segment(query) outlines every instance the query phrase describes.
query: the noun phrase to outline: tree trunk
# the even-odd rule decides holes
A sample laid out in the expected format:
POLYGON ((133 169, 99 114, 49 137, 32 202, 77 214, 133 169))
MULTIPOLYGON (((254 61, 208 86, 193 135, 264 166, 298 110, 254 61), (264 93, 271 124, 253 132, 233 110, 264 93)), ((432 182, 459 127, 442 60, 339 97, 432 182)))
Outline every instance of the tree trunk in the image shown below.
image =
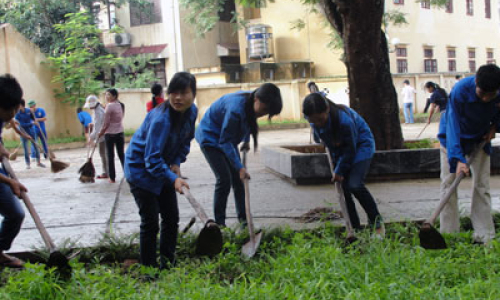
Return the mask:
POLYGON ((341 36, 344 43, 345 63, 347 69, 350 95, 350 104, 368 123, 374 135, 377 149, 383 150, 403 148, 403 140, 399 116, 399 109, 396 91, 394 87, 390 70, 388 47, 385 34, 381 29, 384 10, 384 0, 321 0, 320 4, 328 20, 341 36))

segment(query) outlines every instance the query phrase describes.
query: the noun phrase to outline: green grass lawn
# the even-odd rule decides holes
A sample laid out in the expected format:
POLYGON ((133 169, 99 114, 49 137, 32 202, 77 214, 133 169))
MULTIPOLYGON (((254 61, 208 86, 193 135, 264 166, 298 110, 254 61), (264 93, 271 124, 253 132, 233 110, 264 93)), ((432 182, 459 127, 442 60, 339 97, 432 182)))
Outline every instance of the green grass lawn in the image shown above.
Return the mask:
MULTIPOLYGON (((0 299, 161 299, 318 299, 500 299, 500 243, 495 241, 488 247, 473 245, 470 232, 447 236, 449 250, 425 250, 418 246, 418 229, 412 224, 405 226, 398 224, 387 226, 388 237, 382 241, 371 239, 368 231, 359 233, 359 243, 345 247, 339 229, 326 223, 317 230, 297 232, 285 229, 266 232, 256 257, 250 260, 242 259, 240 250, 245 238, 227 232, 223 253, 212 259, 194 257, 191 252, 194 241, 193 235, 181 238, 179 245, 179 262, 176 268, 161 272, 156 280, 144 280, 144 275, 154 273, 152 269, 134 267, 126 271, 117 264, 104 263, 105 257, 119 259, 137 255, 137 246, 126 242, 121 250, 118 242, 112 242, 109 252, 84 252, 79 262, 73 262, 73 277, 67 281, 58 280, 55 271, 47 271, 40 265, 30 265, 23 271, 4 271, 1 276, 0 299)), ((496 216, 496 226, 500 225, 500 218, 496 216)))

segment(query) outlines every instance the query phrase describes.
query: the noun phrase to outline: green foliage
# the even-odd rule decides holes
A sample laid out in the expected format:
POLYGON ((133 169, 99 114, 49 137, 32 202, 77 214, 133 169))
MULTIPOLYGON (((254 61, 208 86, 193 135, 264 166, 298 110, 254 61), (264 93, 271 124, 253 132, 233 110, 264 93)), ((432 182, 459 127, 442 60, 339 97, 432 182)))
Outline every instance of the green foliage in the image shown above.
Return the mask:
POLYGON ((433 141, 430 139, 423 139, 418 141, 412 142, 405 142, 404 144, 404 148, 409 149, 418 149, 433 148, 433 141))
MULTIPOLYGON (((407 225, 395 224, 387 226, 387 238, 382 241, 370 238, 370 231, 359 232, 359 242, 350 246, 344 246, 343 231, 326 222, 317 229, 296 232, 289 229, 270 230, 266 231, 256 256, 250 260, 241 257, 241 247, 248 236, 235 235, 230 229, 224 230, 224 252, 213 259, 195 257, 191 251, 196 237, 190 234, 180 237, 178 252, 178 264, 175 268, 158 273, 152 269, 138 266, 125 270, 117 264, 104 264, 97 247, 91 252, 84 252, 77 261, 72 261, 73 277, 64 282, 59 279, 55 270, 47 270, 41 265, 28 264, 25 270, 19 271, 5 270, 1 278, 0 299, 15 299, 92 299, 96 300, 113 299, 235 299, 416 299, 498 299, 500 295, 500 263, 498 259, 500 243, 494 240, 489 247, 471 245, 472 237, 471 231, 445 237, 450 248, 446 250, 424 250, 418 246, 418 229, 412 222, 407 225)), ((129 246, 132 237, 121 240, 102 244, 112 247, 109 251, 123 258, 121 251, 137 258, 138 248, 129 246)))
POLYGON ((67 21, 61 24, 55 25, 57 32, 63 35, 65 40, 64 51, 58 57, 49 57, 50 67, 56 71, 56 75, 53 77, 52 82, 61 83, 65 88, 55 90, 55 96, 60 99, 65 103, 70 103, 74 105, 82 105, 89 94, 97 94, 103 89, 103 83, 96 79, 104 69, 109 69, 115 66, 118 60, 112 54, 101 55, 98 50, 102 44, 99 38, 99 29, 94 25, 89 22, 89 16, 84 12, 66 15, 67 21))
POLYGON ((385 12, 383 16, 383 21, 382 21, 384 28, 386 28, 390 25, 399 26, 409 25, 406 19, 406 14, 401 12, 397 10, 391 10, 386 12, 385 12))
POLYGON ((139 55, 132 57, 125 57, 120 59, 117 63, 117 68, 118 72, 115 75, 115 88, 143 88, 150 87, 153 83, 157 81, 154 71, 148 67, 152 65, 158 64, 159 62, 152 60, 152 55, 139 55))

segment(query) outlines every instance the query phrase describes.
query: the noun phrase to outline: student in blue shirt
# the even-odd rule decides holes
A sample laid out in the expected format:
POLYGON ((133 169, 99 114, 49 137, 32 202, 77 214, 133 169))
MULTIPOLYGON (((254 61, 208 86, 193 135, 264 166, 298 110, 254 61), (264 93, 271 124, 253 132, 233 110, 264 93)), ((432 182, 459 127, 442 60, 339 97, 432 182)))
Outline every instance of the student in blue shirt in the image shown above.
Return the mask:
POLYGON ((77 107, 77 115, 79 120, 83 127, 84 133, 86 140, 88 140, 90 132, 90 125, 92 122, 92 118, 90 114, 85 111, 81 110, 83 109, 79 107, 78 109, 77 107))
POLYGON ((433 82, 429 81, 424 86, 428 93, 432 93, 429 99, 430 108, 427 123, 430 124, 433 115, 436 110, 440 112, 442 117, 445 112, 448 100, 448 95, 444 89, 437 84, 433 82))
POLYGON ((257 141, 258 129, 257 118, 267 115, 271 118, 281 112, 282 106, 282 101, 279 88, 271 83, 266 83, 253 91, 242 91, 225 95, 220 98, 209 107, 202 119, 196 131, 195 137, 205 157, 216 177, 216 183, 214 195, 214 208, 215 222, 221 226, 225 226, 227 199, 232 185, 235 199, 237 217, 242 226, 246 226, 245 199, 245 194, 242 180, 250 177, 242 164, 237 147, 239 143, 244 142, 243 147, 245 151, 249 148, 248 143, 252 134, 254 142, 254 148, 257 148, 257 141))
POLYGON ((369 170, 370 164, 375 151, 375 142, 371 131, 365 120, 353 110, 345 106, 333 103, 318 93, 312 93, 306 97, 303 103, 303 113, 313 129, 315 141, 323 143, 330 151, 334 165, 334 174, 332 181, 340 182, 342 185, 349 215, 353 229, 361 229, 359 217, 352 196, 355 196, 367 214, 370 226, 374 227, 378 236, 383 237, 385 232, 381 216, 374 199, 364 184, 364 180, 369 170))
MULTIPOLYGON (((38 122, 39 126, 35 126, 36 135, 42 145, 44 152, 44 156, 46 160, 47 158, 48 149, 46 144, 47 136, 46 130, 45 123, 47 119, 45 110, 42 108, 37 108, 36 102, 34 100, 30 100, 28 103, 30 110, 35 117, 35 122, 38 122)), ((33 144, 31 147, 31 158, 35 158, 35 148, 33 144)))
MULTIPOLYGON (((8 255, 3 252, 10 249, 13 241, 20 231, 25 214, 18 197, 20 197, 22 191, 27 192, 26 187, 16 180, 8 176, 2 165, 0 169, 0 214, 3 218, 0 227, 0 266, 19 268, 23 267, 23 262, 16 258, 8 255)), ((4 122, 10 122, 16 113, 21 103, 23 92, 18 82, 11 75, 0 76, 0 137, 4 122)), ((0 143, 0 159, 9 157, 9 152, 4 148, 3 143, 0 143)))
MULTIPOLYGON (((492 63, 480 67, 475 76, 468 77, 461 80, 455 85, 451 93, 443 124, 440 128, 438 136, 441 144, 441 197, 446 193, 457 174, 464 173, 468 175, 472 170, 473 190, 471 208, 471 219, 474 230, 474 239, 476 243, 487 243, 496 235, 491 214, 491 198, 489 188, 491 142, 487 144, 483 149, 479 151, 469 169, 466 163, 466 159, 483 140, 490 140, 494 137, 496 132, 500 132, 500 98, 499 94, 500 86, 500 68, 492 63)), ((444 208, 440 216, 440 230, 444 233, 453 233, 459 231, 459 215, 457 194, 455 193, 444 208)))
MULTIPOLYGON (((27 139, 21 136, 21 140, 23 145, 25 160, 27 169, 30 169, 30 154, 29 149, 28 142, 34 143, 37 139, 34 122, 34 118, 31 113, 30 109, 25 107, 25 101, 21 99, 21 105, 19 111, 16 115, 15 118, 19 125, 32 139, 27 139)), ((38 148, 39 147, 35 147, 35 155, 38 167, 46 168, 44 164, 40 162, 40 154, 38 148)))
POLYGON ((196 79, 191 73, 181 72, 175 74, 169 84, 167 92, 168 100, 159 105, 147 115, 143 123, 133 136, 125 155, 124 172, 139 210, 139 214, 141 218, 140 233, 140 256, 141 264, 148 266, 157 266, 157 235, 160 230, 160 269, 167 269, 175 263, 175 250, 177 242, 179 215, 176 192, 182 193, 182 187, 189 188, 188 184, 181 178, 180 164, 184 162, 190 151, 190 142, 194 137, 195 123, 197 116, 197 107, 193 104, 196 94, 196 79), (159 227, 159 214, 161 218, 161 224, 159 227))

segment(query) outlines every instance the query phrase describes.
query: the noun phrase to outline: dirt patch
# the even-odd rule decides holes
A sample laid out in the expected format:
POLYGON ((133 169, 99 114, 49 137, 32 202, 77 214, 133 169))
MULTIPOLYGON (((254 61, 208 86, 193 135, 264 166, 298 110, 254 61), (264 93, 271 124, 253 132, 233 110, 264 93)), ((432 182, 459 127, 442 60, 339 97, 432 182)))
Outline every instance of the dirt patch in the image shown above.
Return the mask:
POLYGON ((340 211, 336 211, 332 208, 326 207, 319 207, 312 209, 306 213, 301 216, 296 218, 296 221, 302 223, 309 223, 323 221, 328 221, 342 218, 342 215, 340 211))

